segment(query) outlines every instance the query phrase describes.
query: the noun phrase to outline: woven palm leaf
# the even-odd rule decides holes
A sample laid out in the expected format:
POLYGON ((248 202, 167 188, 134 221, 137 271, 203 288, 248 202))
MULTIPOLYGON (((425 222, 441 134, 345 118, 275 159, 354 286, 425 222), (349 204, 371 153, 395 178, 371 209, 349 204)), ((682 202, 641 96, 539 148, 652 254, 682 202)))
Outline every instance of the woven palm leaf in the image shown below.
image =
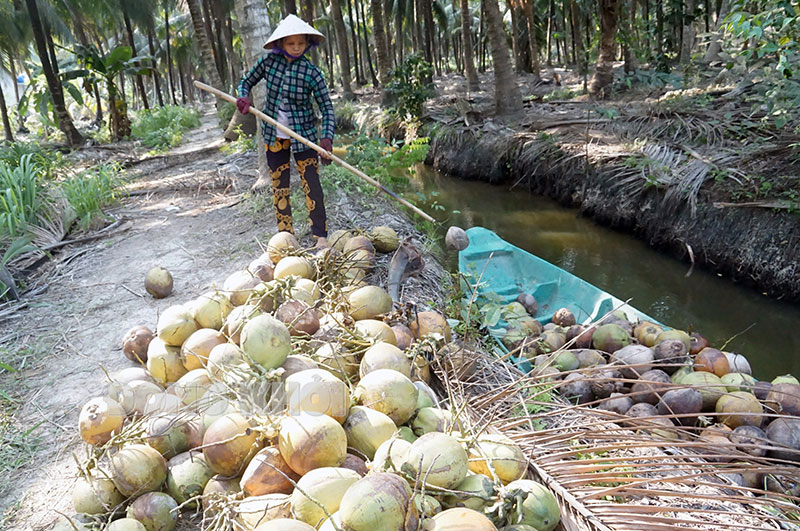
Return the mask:
POLYGON ((765 458, 749 458, 735 447, 705 441, 690 430, 679 428, 666 417, 630 418, 596 408, 573 405, 551 391, 563 383, 523 373, 494 355, 478 352, 468 381, 462 381, 453 363, 440 363, 436 370, 444 394, 450 398, 451 405, 470 419, 472 436, 485 431, 503 433, 518 443, 528 457, 530 474, 550 489, 559 501, 562 518, 560 528, 567 530, 603 530, 658 531, 672 529, 800 529, 800 498, 790 493, 779 494, 762 489, 740 486, 735 479, 742 473, 763 473, 775 485, 800 480, 800 469, 789 462, 765 458))

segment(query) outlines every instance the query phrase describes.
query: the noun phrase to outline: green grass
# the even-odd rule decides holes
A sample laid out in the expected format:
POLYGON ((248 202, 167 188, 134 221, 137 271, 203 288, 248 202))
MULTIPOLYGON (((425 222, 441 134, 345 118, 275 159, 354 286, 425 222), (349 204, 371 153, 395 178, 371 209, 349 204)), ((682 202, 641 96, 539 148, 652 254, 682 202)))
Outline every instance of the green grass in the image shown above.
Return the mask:
POLYGON ((132 136, 141 140, 144 145, 158 149, 165 149, 177 145, 181 140, 185 132, 200 125, 199 113, 193 109, 189 109, 183 106, 165 106, 140 112, 132 125, 132 136))
POLYGON ((112 164, 101 164, 70 177, 61 182, 60 187, 68 201, 74 210, 80 227, 84 229, 91 225, 93 221, 99 217, 104 217, 102 209, 113 204, 118 200, 122 184, 122 181, 119 176, 120 170, 119 166, 112 164))

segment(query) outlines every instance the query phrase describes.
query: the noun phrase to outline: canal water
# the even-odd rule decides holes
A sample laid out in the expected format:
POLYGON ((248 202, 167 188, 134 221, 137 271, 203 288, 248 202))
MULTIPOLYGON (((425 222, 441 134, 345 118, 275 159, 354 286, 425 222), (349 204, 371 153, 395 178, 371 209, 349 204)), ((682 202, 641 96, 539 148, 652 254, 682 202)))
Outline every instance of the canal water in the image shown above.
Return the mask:
MULTIPOLYGON (((788 372, 800 377, 800 305, 771 299, 750 288, 696 267, 687 277, 690 265, 652 249, 636 238, 598 225, 580 215, 576 209, 566 208, 549 199, 531 194, 521 188, 510 192, 506 186, 460 180, 439 172, 428 166, 419 165, 411 185, 426 196, 426 211, 443 222, 441 238, 449 225, 486 227, 513 244, 557 265, 623 300, 631 299, 630 304, 668 326, 703 334, 714 347, 746 355, 757 379, 766 380, 788 372)), ((456 269, 455 257, 451 255, 449 266, 456 269)))

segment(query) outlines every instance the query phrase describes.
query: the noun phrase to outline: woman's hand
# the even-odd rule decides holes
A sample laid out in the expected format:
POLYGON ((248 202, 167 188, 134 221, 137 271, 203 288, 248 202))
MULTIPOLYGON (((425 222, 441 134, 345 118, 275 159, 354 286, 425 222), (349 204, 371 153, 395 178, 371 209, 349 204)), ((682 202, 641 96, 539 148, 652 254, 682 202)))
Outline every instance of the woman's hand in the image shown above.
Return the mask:
POLYGON ((249 98, 245 97, 239 97, 236 101, 236 105, 239 112, 243 114, 247 114, 251 105, 249 98))
MULTIPOLYGON (((320 142, 319 146, 329 152, 332 152, 332 140, 328 138, 323 138, 320 142)), ((321 161, 322 165, 326 165, 330 164, 331 160, 327 155, 320 153, 321 161)))

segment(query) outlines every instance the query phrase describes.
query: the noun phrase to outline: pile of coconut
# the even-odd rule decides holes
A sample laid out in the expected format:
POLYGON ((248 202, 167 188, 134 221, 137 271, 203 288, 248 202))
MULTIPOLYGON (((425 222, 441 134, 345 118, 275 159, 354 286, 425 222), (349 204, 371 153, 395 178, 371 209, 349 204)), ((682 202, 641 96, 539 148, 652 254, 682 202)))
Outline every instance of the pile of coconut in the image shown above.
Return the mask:
MULTIPOLYGON (((270 238, 265 253, 226 279, 221 287, 161 312, 154 332, 141 325, 124 335, 123 353, 137 365, 111 376, 107 395, 91 399, 80 412, 79 431, 88 448, 72 495, 76 515, 60 524, 62 529, 171 530, 181 521, 199 522, 205 530, 352 530, 475 529, 553 530, 561 518, 554 494, 526 476, 529 462, 517 444, 500 434, 480 433, 429 386, 439 358, 460 349, 443 315, 435 311, 409 312, 395 304, 384 288, 367 283, 377 249, 388 253, 398 246, 395 232, 386 226, 366 234, 340 233, 331 238, 332 249, 303 250, 292 235, 281 232, 270 238)), ((167 270, 157 269, 148 274, 146 289, 157 298, 170 294, 173 281, 167 270)))
MULTIPOLYGON (((624 417, 634 417, 656 426, 650 433, 674 439, 696 440, 705 448, 714 448, 712 461, 747 461, 778 465, 800 462, 800 382, 792 375, 779 376, 771 382, 756 381, 746 356, 713 348, 702 335, 663 327, 653 322, 632 320, 624 311, 614 311, 595 324, 577 325, 573 312, 566 308, 558 309, 544 327, 536 318, 539 306, 530 294, 520 294, 517 300, 501 309, 508 324, 503 342, 516 354, 531 364, 534 372, 553 381, 560 394, 574 403, 593 406, 624 417)), ((744 475, 740 480, 745 486, 756 489, 800 492, 795 469, 793 478, 765 473, 744 475)))

